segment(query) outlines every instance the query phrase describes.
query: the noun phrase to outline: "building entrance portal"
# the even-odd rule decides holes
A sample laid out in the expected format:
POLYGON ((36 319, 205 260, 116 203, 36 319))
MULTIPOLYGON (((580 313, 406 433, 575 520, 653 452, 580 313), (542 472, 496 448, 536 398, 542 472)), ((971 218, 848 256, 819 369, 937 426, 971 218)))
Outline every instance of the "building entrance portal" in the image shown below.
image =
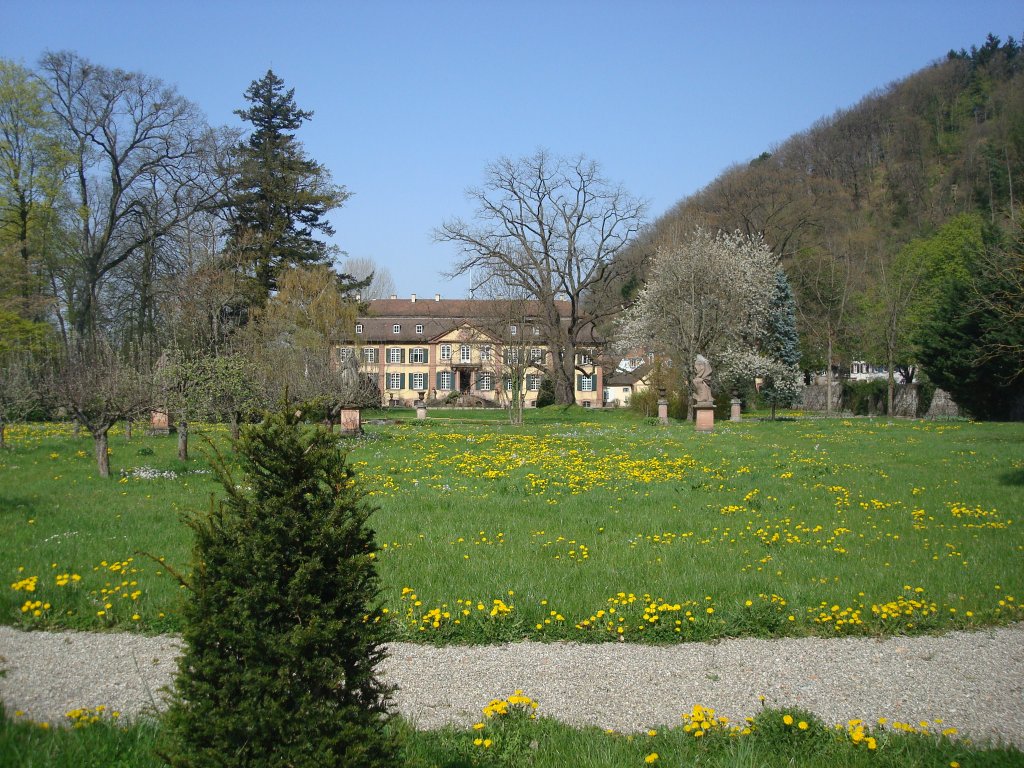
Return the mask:
POLYGON ((458 387, 461 394, 469 394, 471 389, 471 385, 472 371, 464 369, 458 371, 458 387))

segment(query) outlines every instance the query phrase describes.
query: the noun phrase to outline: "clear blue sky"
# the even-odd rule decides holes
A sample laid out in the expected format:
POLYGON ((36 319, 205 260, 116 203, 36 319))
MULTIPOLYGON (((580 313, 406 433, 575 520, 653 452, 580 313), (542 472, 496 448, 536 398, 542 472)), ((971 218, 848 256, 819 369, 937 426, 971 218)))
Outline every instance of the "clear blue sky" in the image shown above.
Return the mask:
POLYGON ((472 215, 463 190, 481 182, 485 165, 501 156, 520 157, 543 147, 562 155, 584 154, 600 163, 606 176, 648 202, 650 220, 710 182, 729 165, 750 159, 828 115, 958 49, 982 44, 986 35, 1024 37, 1024 5, 1018 0, 833 0, 724 2, 567 0, 427 2, 271 2, 267 0, 94 0, 10 2, 0 12, 0 55, 31 67, 45 50, 71 49, 101 65, 141 71, 173 84, 202 107, 211 123, 237 125, 245 88, 271 68, 294 90, 298 105, 316 114, 298 133, 310 155, 355 195, 330 217, 337 231, 334 242, 351 255, 369 257, 391 270, 399 295, 462 297, 469 282, 442 277, 455 256, 454 245, 433 243, 431 233, 446 217, 472 215))

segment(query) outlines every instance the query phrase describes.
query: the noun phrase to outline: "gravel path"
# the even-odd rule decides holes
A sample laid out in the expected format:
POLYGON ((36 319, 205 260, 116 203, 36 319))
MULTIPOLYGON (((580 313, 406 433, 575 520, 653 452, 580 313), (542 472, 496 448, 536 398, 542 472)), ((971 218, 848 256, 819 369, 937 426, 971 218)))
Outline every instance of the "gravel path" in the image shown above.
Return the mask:
MULTIPOLYGON (((392 645, 383 676, 398 685, 397 710, 423 728, 473 723, 489 700, 521 689, 541 703, 539 712, 575 725, 589 724, 628 732, 680 723, 679 714, 700 702, 737 721, 760 710, 762 694, 769 706, 796 706, 813 711, 830 724, 860 718, 871 723, 880 717, 913 724, 940 719, 970 738, 1011 743, 1024 748, 1024 623, 992 630, 881 640, 859 638, 743 639, 662 647, 620 643, 590 644, 523 642, 504 646, 436 647, 399 643, 392 645)), ((24 632, 0 625, 0 668, 0 694, 9 714, 20 711, 33 720, 60 723, 69 709, 103 704, 130 717, 162 704, 162 689, 173 681, 180 642, 172 636, 150 637, 128 634, 24 632)))

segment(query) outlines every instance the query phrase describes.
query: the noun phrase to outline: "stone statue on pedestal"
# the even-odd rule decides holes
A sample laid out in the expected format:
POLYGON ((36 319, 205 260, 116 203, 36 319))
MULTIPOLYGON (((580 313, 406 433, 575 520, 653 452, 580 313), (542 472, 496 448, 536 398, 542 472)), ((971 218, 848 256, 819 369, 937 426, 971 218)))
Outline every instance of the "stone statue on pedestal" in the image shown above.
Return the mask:
POLYGON ((712 373, 712 367, 709 361, 702 355, 698 354, 695 361, 694 368, 694 376, 692 380, 692 395, 697 404, 706 403, 713 403, 713 397, 710 386, 710 382, 712 373))
POLYGON ((340 374, 340 400, 342 407, 351 408, 360 406, 360 379, 356 361, 354 356, 350 356, 344 362, 340 374))

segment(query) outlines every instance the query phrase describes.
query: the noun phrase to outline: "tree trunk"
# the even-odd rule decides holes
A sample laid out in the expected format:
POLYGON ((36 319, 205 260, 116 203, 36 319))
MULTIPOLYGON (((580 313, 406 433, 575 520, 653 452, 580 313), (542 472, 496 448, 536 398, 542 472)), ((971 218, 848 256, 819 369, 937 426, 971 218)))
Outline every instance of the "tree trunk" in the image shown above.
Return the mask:
POLYGON ((108 478, 110 475, 110 470, 108 448, 108 431, 109 427, 103 427, 101 431, 93 432, 94 446, 95 454, 97 462, 98 471, 101 478, 108 478))
POLYGON ((524 396, 520 395, 512 394, 509 398, 508 412, 510 420, 510 424, 514 426, 518 426, 523 424, 524 396))
POLYGON ((188 461, 188 426, 186 420, 181 419, 178 426, 178 459, 181 461, 188 461))
POLYGON ((241 415, 236 412, 232 412, 230 418, 231 439, 233 444, 238 442, 240 434, 240 429, 239 424, 241 415))
POLYGON ((575 362, 574 358, 570 358, 570 362, 567 367, 564 357, 557 360, 557 364, 553 366, 555 375, 554 382, 554 392, 556 405, 571 405, 575 404, 575 362))
POLYGON ((0 450, 4 449, 6 446, 5 438, 6 424, 2 414, 0 414, 0 450))
POLYGON ((892 420, 894 413, 894 392, 895 386, 893 356, 891 349, 887 361, 887 417, 892 420))
POLYGON ((829 332, 827 346, 827 359, 826 382, 826 417, 831 416, 832 410, 832 394, 833 390, 832 379, 833 368, 832 361, 833 348, 831 331, 829 332))
POLYGON ((125 439, 129 442, 132 438, 132 422, 130 418, 125 421, 125 439))

